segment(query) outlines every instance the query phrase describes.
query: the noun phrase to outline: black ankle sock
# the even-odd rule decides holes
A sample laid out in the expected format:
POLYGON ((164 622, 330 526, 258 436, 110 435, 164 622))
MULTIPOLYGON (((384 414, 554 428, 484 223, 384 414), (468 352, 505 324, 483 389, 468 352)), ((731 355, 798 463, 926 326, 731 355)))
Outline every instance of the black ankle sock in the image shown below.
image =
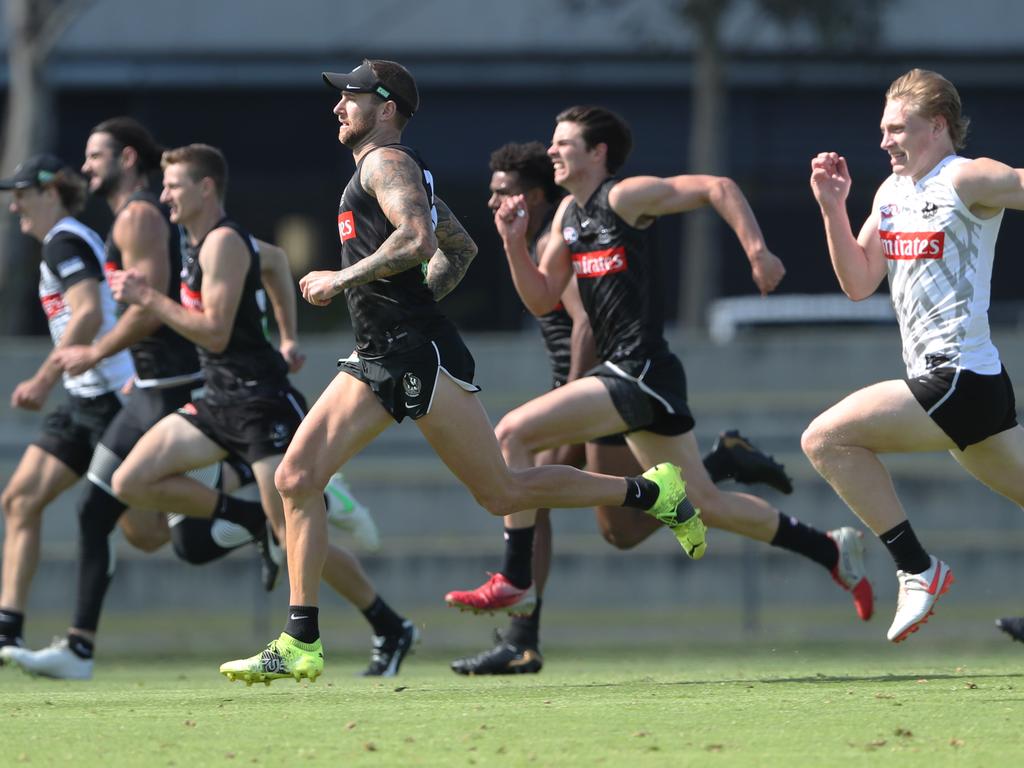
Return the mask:
POLYGON ((299 641, 305 643, 313 643, 320 638, 318 623, 318 606, 302 606, 290 605, 288 622, 285 627, 284 632, 299 641))
POLYGON ((94 654, 94 642, 87 639, 75 633, 69 633, 67 636, 68 646, 71 651, 78 657, 82 659, 92 659, 94 654))
POLYGON ((24 613, 7 609, 0 609, 0 636, 11 638, 21 638, 23 635, 24 613))
POLYGON ((649 511, 656 503, 660 492, 658 485, 654 482, 641 476, 625 477, 627 484, 627 493, 621 506, 649 511))
POLYGON ((805 556, 817 562, 830 571, 838 564, 838 549, 835 543, 824 533, 804 524, 794 517, 789 516, 780 512, 777 532, 771 541, 771 545, 787 549, 805 556))
POLYGON ((372 627, 375 635, 380 636, 394 636, 401 633, 404 619, 399 615, 378 595, 372 603, 362 613, 372 627))
POLYGON ((505 640, 516 645, 536 648, 539 644, 539 630, 542 599, 538 598, 533 612, 526 616, 511 616, 508 632, 504 635, 505 640))
POLYGON ((219 495, 218 502, 213 517, 220 518, 242 525, 254 536, 262 536, 266 525, 266 518, 260 502, 247 501, 223 493, 219 495))
POLYGON ((890 553, 894 560, 898 569, 910 573, 920 573, 931 567, 931 559, 920 543, 908 520, 905 521, 878 536, 890 553))
POLYGON ((535 526, 525 528, 513 529, 504 528, 505 547, 504 562, 500 572, 507 578, 510 583, 519 588, 526 589, 532 582, 532 567, 533 545, 535 526))

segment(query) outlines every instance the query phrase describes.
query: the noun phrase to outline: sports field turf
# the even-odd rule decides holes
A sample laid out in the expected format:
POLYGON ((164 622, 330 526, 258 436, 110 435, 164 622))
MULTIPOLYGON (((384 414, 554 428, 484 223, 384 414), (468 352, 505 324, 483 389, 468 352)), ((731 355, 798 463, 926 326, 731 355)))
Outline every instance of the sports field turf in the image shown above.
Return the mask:
POLYGON ((536 676, 462 679, 445 669, 448 656, 414 655, 400 677, 389 680, 352 678, 366 659, 328 656, 328 673, 314 684, 280 680, 269 686, 225 682, 216 672, 217 660, 104 662, 91 683, 33 680, 12 669, 0 669, 0 705, 3 711, 2 765, 149 766, 265 765, 470 766, 700 766, 967 765, 1019 765, 1024 757, 1024 647, 1008 643, 963 650, 953 645, 893 648, 881 642, 878 647, 742 648, 629 652, 548 650, 548 667, 536 676))

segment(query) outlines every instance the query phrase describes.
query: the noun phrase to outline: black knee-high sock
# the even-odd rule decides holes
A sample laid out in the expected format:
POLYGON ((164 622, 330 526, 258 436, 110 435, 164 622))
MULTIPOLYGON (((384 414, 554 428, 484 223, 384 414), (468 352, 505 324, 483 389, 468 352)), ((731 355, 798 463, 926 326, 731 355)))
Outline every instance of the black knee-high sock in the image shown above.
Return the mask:
POLYGON ((513 529, 504 528, 505 546, 504 562, 500 572, 515 586, 524 589, 532 583, 532 567, 533 545, 535 526, 525 528, 513 529))
POLYGON ((213 518, 185 517, 171 526, 171 540, 175 554, 181 559, 191 564, 204 564, 220 558, 237 548, 251 542, 251 539, 232 547, 225 547, 216 542, 212 537, 211 529, 213 524, 213 518))
POLYGON ((79 508, 79 544, 78 589, 75 613, 71 626, 93 632, 97 629, 102 606, 112 575, 109 537, 127 506, 98 486, 90 483, 79 508))
POLYGON ((931 567, 931 561, 929 555, 920 543, 908 520, 905 521, 883 533, 879 537, 892 556, 899 570, 909 573, 921 573, 931 567))
POLYGON ((392 636, 402 633, 404 619, 399 615, 378 595, 372 604, 361 612, 372 626, 375 636, 392 636))
POLYGON ((243 500, 226 494, 222 492, 219 496, 213 517, 220 518, 242 525, 255 536, 262 536, 266 525, 266 519, 261 503, 243 500))
POLYGON ((318 623, 318 606, 289 605, 289 616, 284 632, 302 643, 313 643, 320 638, 318 623))
POLYGON ((539 644, 539 631, 542 599, 538 598, 533 612, 526 616, 511 616, 509 629, 504 638, 509 642, 516 645, 536 648, 539 644))
POLYGON ((835 543, 824 533, 801 522, 797 519, 780 512, 777 532, 771 541, 771 545, 787 549, 809 558, 820 564, 830 571, 838 564, 838 549, 835 543))

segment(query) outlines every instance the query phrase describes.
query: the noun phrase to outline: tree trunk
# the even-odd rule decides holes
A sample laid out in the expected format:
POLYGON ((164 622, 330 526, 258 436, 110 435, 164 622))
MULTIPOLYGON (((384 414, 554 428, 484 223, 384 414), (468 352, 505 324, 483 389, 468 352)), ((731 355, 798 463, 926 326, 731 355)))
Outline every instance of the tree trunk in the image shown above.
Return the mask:
MULTIPOLYGON (((723 175, 722 151, 726 94, 725 83, 725 58, 719 37, 720 22, 728 2, 690 2, 687 15, 695 28, 694 72, 691 103, 691 132, 688 150, 688 173, 723 175)), ((708 303, 718 295, 720 259, 719 248, 719 219, 713 212, 705 209, 688 214, 683 218, 684 236, 682 260, 685 267, 681 272, 680 296, 685 300, 678 315, 688 328, 705 328, 708 303)))
MULTIPOLYGON (((57 118, 55 98, 46 77, 47 61, 57 41, 70 24, 94 0, 5 0, 6 23, 9 31, 8 54, 9 77, 0 170, 6 177, 17 164, 32 155, 50 149, 57 118)), ((9 334, 23 333, 32 327, 31 303, 34 299, 32 287, 38 276, 38 260, 30 257, 37 246, 20 234, 16 216, 0 212, 0 333, 9 334)))

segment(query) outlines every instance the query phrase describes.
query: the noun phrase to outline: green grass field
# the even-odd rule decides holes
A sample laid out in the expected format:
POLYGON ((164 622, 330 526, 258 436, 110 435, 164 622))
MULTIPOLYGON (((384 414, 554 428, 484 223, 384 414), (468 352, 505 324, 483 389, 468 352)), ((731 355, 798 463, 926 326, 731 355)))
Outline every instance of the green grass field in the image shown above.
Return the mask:
POLYGON ((13 669, 0 669, 3 765, 150 766, 264 765, 469 766, 727 766, 940 765, 1012 765, 1024 758, 1024 647, 1009 643, 964 649, 952 645, 893 648, 881 642, 878 647, 750 648, 644 651, 548 649, 546 669, 538 676, 466 679, 447 671, 447 656, 418 654, 410 658, 400 677, 385 681, 352 677, 365 661, 364 657, 329 657, 327 674, 314 684, 278 681, 269 686, 225 682, 216 672, 217 660, 103 662, 89 684, 34 680, 13 669))

